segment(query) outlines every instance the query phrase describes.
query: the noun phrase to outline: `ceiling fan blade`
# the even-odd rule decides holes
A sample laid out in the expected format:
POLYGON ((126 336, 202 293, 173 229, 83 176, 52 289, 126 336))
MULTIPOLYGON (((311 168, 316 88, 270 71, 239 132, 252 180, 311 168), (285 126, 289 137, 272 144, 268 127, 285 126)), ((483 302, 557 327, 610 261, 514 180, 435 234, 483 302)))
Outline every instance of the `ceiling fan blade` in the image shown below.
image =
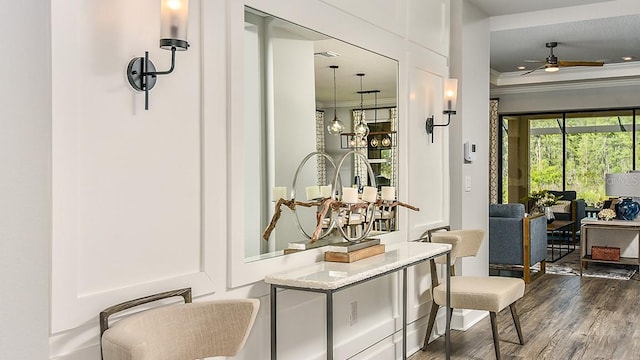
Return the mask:
POLYGON ((521 76, 523 76, 529 74, 537 70, 539 70, 545 68, 546 64, 544 65, 543 65, 539 67, 535 68, 521 74, 521 76))
POLYGON ((593 61, 558 61, 558 66, 561 67, 584 66, 603 66, 605 62, 593 61))

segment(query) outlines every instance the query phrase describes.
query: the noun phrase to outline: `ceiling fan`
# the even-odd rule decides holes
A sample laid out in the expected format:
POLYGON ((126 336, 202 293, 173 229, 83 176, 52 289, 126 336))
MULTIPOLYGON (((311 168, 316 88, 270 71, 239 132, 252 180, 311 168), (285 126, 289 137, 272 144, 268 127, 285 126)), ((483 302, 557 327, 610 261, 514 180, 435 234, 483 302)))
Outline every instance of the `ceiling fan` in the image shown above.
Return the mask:
POLYGON ((604 65, 604 62, 600 61, 572 61, 560 60, 554 55, 553 50, 559 44, 556 42, 548 42, 544 45, 549 48, 550 54, 546 59, 544 64, 539 67, 526 72, 521 75, 526 75, 534 71, 544 68, 546 72, 553 72, 558 71, 560 67, 588 66, 600 67, 604 65))

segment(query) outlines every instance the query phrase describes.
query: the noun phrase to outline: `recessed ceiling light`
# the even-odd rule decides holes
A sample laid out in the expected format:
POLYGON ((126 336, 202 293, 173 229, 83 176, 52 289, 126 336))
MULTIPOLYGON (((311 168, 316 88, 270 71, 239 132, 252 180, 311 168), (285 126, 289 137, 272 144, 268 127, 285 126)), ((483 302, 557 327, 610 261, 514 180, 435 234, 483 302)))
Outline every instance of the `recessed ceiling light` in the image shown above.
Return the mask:
POLYGON ((520 70, 525 70, 526 68, 526 66, 518 66, 517 69, 520 70))
POLYGON ((622 60, 627 61, 631 61, 633 58, 630 56, 624 56, 623 55, 622 60))

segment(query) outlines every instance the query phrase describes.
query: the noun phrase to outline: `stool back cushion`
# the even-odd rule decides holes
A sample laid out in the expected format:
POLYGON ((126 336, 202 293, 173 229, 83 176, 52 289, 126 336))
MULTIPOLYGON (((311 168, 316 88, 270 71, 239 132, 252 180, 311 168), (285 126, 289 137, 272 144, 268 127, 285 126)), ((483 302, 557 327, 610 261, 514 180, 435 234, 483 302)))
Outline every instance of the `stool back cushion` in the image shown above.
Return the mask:
MULTIPOLYGON (((451 263, 454 263, 457 258, 460 257, 476 256, 484 238, 485 233, 484 230, 476 229, 469 230, 457 230, 438 232, 432 234, 431 242, 440 243, 447 243, 452 245, 451 256, 451 263)), ((446 258, 440 257, 435 260, 439 263, 446 263, 446 258)))
POLYGON ((140 312, 119 321, 103 333, 102 344, 104 360, 168 360, 197 359, 218 356, 235 356, 244 345, 255 319, 259 306, 259 299, 239 299, 235 300, 214 301, 172 305, 140 312))

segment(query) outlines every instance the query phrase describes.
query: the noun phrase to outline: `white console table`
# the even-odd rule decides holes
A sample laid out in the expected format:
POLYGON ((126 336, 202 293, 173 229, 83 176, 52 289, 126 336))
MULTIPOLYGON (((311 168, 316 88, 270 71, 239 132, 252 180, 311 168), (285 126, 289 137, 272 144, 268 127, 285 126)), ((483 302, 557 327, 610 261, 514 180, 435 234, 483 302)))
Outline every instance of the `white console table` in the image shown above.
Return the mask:
POLYGON ((584 218, 581 223, 580 245, 581 257, 580 275, 582 276, 582 270, 585 265, 591 262, 603 263, 624 264, 640 266, 640 221, 634 221, 616 220, 606 221, 589 218, 584 218), (637 248, 630 254, 621 254, 620 261, 593 260, 589 251, 591 246, 595 245, 611 245, 611 242, 617 240, 615 233, 620 231, 627 232, 631 232, 630 241, 636 244, 628 244, 637 248), (594 233, 604 231, 611 234, 611 236, 594 236, 594 233))
MULTIPOLYGON (((447 284, 449 280, 450 258, 451 244, 446 244, 419 242, 405 242, 398 244, 388 245, 385 253, 352 263, 322 262, 296 269, 268 275, 264 282, 271 284, 271 359, 275 360, 277 356, 277 294, 278 288, 322 293, 326 294, 326 330, 327 360, 333 360, 333 293, 401 270, 403 270, 403 305, 402 318, 403 359, 406 359, 407 285, 407 268, 417 264, 442 255, 446 255, 447 261, 446 272, 447 284)), ((450 316, 446 316, 445 343, 446 360, 450 358, 450 316)), ((446 314, 450 314, 450 294, 447 288, 446 299, 446 314)))

